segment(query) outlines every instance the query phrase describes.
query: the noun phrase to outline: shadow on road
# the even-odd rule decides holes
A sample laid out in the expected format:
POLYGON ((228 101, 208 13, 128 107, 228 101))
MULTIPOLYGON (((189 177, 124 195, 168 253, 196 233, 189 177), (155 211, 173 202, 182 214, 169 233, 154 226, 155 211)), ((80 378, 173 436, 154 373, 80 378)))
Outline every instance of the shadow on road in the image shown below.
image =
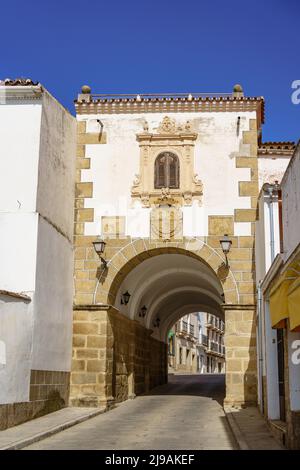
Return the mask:
POLYGON ((185 374, 169 374, 168 379, 168 383, 160 386, 158 386, 151 390, 146 395, 169 395, 192 396, 206 397, 216 401, 223 407, 223 404, 225 396, 225 374, 193 374, 189 375, 185 374))

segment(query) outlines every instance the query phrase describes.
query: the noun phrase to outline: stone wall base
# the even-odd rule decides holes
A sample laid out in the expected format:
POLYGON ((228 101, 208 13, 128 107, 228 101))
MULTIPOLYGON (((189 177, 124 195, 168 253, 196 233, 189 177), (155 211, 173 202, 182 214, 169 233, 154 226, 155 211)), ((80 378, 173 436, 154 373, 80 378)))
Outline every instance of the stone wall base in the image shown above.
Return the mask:
POLYGON ((29 402, 25 402, 6 404, 0 405, 0 431, 22 423, 32 419, 40 417, 48 413, 58 410, 68 405, 70 372, 31 370, 29 402))
POLYGON ((70 405, 75 406, 103 406, 110 408, 116 403, 129 399, 146 392, 156 386, 167 382, 167 345, 151 337, 151 331, 145 328, 137 322, 129 319, 110 306, 106 310, 86 305, 84 309, 77 307, 74 313, 73 362, 71 381, 70 405))

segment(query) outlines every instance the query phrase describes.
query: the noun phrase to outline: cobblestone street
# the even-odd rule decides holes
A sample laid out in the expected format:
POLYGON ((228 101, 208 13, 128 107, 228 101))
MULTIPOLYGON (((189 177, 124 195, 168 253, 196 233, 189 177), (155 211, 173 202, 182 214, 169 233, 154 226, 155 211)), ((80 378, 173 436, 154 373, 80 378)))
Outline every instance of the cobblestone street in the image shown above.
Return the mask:
POLYGON ((224 396, 224 375, 175 375, 170 377, 169 384, 157 388, 149 394, 123 403, 114 409, 30 446, 26 448, 31 450, 54 449, 149 449, 155 450, 164 449, 168 450, 185 449, 191 450, 200 449, 235 449, 236 445, 222 408, 222 403, 224 396))

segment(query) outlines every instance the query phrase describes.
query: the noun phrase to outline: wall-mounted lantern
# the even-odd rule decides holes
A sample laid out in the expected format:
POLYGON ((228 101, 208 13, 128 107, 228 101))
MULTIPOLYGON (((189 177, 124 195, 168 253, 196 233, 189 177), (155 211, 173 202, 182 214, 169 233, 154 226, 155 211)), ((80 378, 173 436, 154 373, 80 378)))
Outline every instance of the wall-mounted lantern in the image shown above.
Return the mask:
POLYGON ((229 267, 228 260, 227 256, 230 250, 232 243, 232 242, 229 238, 227 234, 225 234, 221 240, 220 238, 220 242, 222 250, 225 256, 226 262, 226 267, 229 267))
POLYGON ((140 317, 144 318, 147 312, 147 307, 144 305, 141 309, 139 313, 139 317, 140 317))
POLYGON ((160 319, 158 316, 154 322, 153 321, 153 325, 156 329, 157 328, 160 326, 160 319))
POLYGON ((126 292, 122 294, 121 299, 121 304, 123 305, 127 305, 130 299, 131 295, 127 290, 126 292))
POLYGON ((104 268, 106 268, 107 264, 107 261, 102 257, 102 253, 103 255, 105 249, 106 243, 105 241, 99 238, 99 239, 94 242, 93 243, 94 248, 100 259, 104 268))

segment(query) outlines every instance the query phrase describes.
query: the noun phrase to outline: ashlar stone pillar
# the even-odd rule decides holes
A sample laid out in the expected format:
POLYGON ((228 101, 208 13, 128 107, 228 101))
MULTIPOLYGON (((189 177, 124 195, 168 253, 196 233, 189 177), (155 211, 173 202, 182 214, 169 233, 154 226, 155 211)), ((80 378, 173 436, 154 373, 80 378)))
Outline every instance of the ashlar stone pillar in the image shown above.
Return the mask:
POLYGON ((84 406, 99 407, 103 406, 110 407, 113 401, 112 392, 113 363, 112 334, 111 327, 108 315, 108 307, 104 306, 90 305, 81 305, 74 308, 73 339, 73 354, 70 393, 70 404, 74 406, 84 406))
POLYGON ((256 347, 256 317, 254 305, 223 305, 225 313, 225 343, 226 365, 226 392, 225 405, 231 406, 256 405, 257 401, 257 370, 256 347))

